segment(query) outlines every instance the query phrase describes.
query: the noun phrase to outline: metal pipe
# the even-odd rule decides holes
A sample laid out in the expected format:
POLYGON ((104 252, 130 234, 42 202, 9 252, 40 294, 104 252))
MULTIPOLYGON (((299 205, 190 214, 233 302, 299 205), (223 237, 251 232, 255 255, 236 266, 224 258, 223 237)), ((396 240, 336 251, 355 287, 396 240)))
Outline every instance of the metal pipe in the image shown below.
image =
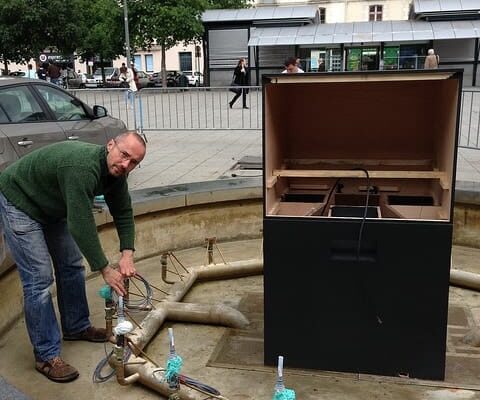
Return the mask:
POLYGON ((129 373, 129 376, 125 377, 125 365, 123 361, 124 357, 124 347, 120 345, 115 345, 114 352, 115 355, 114 360, 114 366, 118 383, 123 386, 129 385, 137 381, 140 377, 138 373, 129 373))
POLYGON ((163 253, 161 256, 161 275, 163 282, 167 283, 168 284, 174 284, 175 282, 176 281, 171 281, 167 279, 167 268, 168 254, 170 253, 163 253))
POLYGON ((129 339, 134 345, 133 351, 138 356, 141 351, 157 333, 163 324, 165 320, 196 323, 211 324, 215 324, 239 329, 243 328, 249 324, 248 319, 239 311, 226 305, 208 305, 188 303, 168 302, 163 302, 154 310, 147 315, 140 325, 140 328, 137 328, 130 334, 129 339))
POLYGON ((105 307, 105 312, 106 330, 106 334, 107 338, 110 338, 112 336, 113 322, 112 324, 113 318, 113 308, 111 307, 105 307))
MULTIPOLYGON (((125 371, 129 376, 128 380, 131 376, 135 376, 137 381, 150 388, 156 391, 167 398, 173 393, 164 377, 163 371, 150 362, 146 362, 143 358, 132 356, 130 362, 125 365, 125 371)), ((204 399, 206 395, 193 391, 195 390, 190 389, 184 385, 181 385, 179 390, 175 392, 179 399, 184 400, 197 400, 204 399)))
POLYGON ((213 263, 213 245, 217 239, 214 237, 211 238, 206 238, 205 240, 207 247, 207 263, 208 265, 213 263))
POLYGON ((460 270, 456 269, 451 269, 450 274, 450 283, 453 285, 475 290, 480 292, 480 275, 470 272, 460 270))

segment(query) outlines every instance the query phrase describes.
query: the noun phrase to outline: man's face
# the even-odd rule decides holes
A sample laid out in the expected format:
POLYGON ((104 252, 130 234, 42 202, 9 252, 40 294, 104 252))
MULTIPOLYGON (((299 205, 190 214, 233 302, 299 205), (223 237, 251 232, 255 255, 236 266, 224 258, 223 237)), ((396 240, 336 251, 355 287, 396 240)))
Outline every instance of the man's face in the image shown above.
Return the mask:
POLYGON ((290 64, 286 66, 287 73, 297 73, 298 71, 298 69, 296 65, 290 64))
POLYGON ((107 144, 107 163, 109 174, 116 177, 125 175, 132 171, 143 159, 145 155, 145 146, 140 142, 136 136, 132 135, 128 135, 118 139, 112 139, 107 144))

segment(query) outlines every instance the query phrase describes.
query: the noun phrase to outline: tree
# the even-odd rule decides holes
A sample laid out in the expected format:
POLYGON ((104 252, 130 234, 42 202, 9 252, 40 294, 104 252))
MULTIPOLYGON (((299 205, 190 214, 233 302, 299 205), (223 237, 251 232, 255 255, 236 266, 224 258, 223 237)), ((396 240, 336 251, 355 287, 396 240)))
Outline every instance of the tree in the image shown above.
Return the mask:
POLYGON ((83 0, 40 0, 30 3, 35 3, 35 7, 39 8, 39 13, 41 14, 43 34, 48 40, 47 47, 55 47, 61 53, 65 55, 70 55, 75 52, 86 32, 86 28, 87 16, 85 12, 86 5, 95 2, 90 2, 83 0))
POLYGON ((4 68, 4 74, 8 74, 8 62, 14 62, 21 63, 33 57, 37 57, 40 51, 44 49, 46 45, 42 28, 42 23, 41 14, 37 7, 33 7, 30 1, 26 0, 1 0, 0 5, 0 55, 4 68))
POLYGON ((136 48, 142 48, 146 49, 157 43, 161 48, 161 61, 162 83, 164 87, 167 85, 165 56, 167 50, 173 47, 179 42, 190 43, 200 39, 203 32, 203 25, 201 20, 201 16, 205 8, 205 0, 135 0, 129 8, 132 24, 131 28, 133 43, 136 48))
POLYGON ((102 67, 102 74, 104 77, 103 66, 103 61, 116 58, 120 54, 124 54, 124 48, 123 11, 117 0, 85 0, 85 13, 86 17, 85 29, 85 33, 82 40, 77 49, 77 53, 85 60, 98 56, 100 59, 102 67))
POLYGON ((248 0, 206 0, 206 8, 211 9, 233 9, 248 8, 252 5, 252 1, 248 0))
POLYGON ((67 2, 63 0, 1 0, 0 5, 0 54, 5 67, 5 74, 8 69, 8 61, 21 63, 32 58, 37 58, 39 54, 47 48, 56 48, 59 52, 70 55, 75 51, 84 32, 83 4, 84 0, 71 0, 67 2))

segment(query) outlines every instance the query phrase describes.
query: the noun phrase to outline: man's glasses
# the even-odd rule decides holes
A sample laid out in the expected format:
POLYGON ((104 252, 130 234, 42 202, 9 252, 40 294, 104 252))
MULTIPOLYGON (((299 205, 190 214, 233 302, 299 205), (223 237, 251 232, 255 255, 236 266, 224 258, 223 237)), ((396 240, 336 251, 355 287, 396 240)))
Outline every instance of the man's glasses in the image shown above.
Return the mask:
POLYGON ((137 165, 141 162, 135 159, 126 151, 121 149, 118 145, 117 141, 114 138, 113 141, 119 152, 121 157, 122 161, 130 161, 131 164, 136 166, 137 165))

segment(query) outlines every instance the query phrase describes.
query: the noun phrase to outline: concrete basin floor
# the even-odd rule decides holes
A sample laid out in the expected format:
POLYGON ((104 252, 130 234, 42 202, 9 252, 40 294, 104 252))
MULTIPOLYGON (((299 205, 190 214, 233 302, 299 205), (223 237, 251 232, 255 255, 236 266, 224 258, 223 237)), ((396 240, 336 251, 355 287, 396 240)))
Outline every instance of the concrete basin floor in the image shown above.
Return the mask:
MULTIPOLYGON (((182 373, 217 388, 229 400, 254 399, 271 399, 275 380, 275 370, 262 365, 263 336, 263 276, 226 280, 195 284, 183 301, 211 304, 222 303, 242 310, 252 322, 246 331, 238 331, 216 326, 167 322, 146 349, 147 354, 161 366, 165 365, 168 348, 166 327, 173 327, 177 352, 185 359, 182 373)), ((287 358, 285 374, 286 386, 295 389, 298 400, 317 399, 343 400, 366 399, 480 399, 480 349, 467 348, 458 341, 470 325, 480 325, 480 295, 474 291, 451 287, 447 351, 447 376, 445 384, 441 382, 434 383, 398 378, 289 369, 287 358)), ((31 348, 22 317, 0 341, 0 375, 31 399, 100 400, 146 400, 163 398, 157 393, 140 385, 120 386, 114 377, 105 383, 92 383, 92 374, 99 361, 110 351, 111 345, 77 342, 64 342, 62 356, 80 371, 80 376, 76 381, 66 384, 53 383, 35 371, 31 348)), ((229 261, 257 258, 261 255, 261 240, 248 240, 219 244, 223 256, 229 261)), ((453 250, 453 267, 479 273, 480 250, 455 246, 453 250)), ((99 326, 104 326, 103 300, 96 294, 104 281, 98 276, 87 281, 87 286, 92 321, 99 326)), ((159 256, 137 262, 137 270, 156 287, 166 288, 161 279, 159 256)), ((206 263, 206 248, 194 248, 174 253, 187 267, 206 263)), ((155 290, 154 298, 161 299, 163 295, 155 290)), ((221 259, 217 251, 215 261, 220 263, 221 259)), ((141 321, 142 314, 134 316, 141 321)))

